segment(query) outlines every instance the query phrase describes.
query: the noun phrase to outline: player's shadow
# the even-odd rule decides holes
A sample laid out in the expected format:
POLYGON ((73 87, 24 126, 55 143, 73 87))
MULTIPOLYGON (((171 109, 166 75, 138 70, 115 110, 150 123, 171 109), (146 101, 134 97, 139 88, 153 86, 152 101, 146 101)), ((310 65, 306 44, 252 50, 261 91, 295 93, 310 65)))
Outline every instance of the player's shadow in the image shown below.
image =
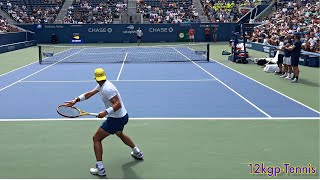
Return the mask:
POLYGON ((304 84, 308 86, 315 87, 319 87, 319 83, 313 82, 310 81, 306 79, 301 78, 299 79, 300 83, 304 84))
POLYGON ((140 177, 136 174, 132 168, 134 166, 139 163, 144 162, 140 160, 134 160, 130 162, 128 162, 122 165, 123 175, 124 173, 123 179, 140 179, 140 177))

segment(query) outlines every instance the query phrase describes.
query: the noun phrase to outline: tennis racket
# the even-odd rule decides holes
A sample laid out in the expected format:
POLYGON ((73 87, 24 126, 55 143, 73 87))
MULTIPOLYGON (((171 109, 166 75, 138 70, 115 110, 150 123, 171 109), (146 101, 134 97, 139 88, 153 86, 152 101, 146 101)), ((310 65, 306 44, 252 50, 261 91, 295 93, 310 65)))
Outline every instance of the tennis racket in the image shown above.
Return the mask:
POLYGON ((77 117, 89 115, 97 117, 99 115, 96 113, 91 113, 83 111, 81 109, 71 106, 73 107, 70 107, 65 105, 61 105, 57 107, 57 113, 64 117, 71 118, 77 118, 77 117))

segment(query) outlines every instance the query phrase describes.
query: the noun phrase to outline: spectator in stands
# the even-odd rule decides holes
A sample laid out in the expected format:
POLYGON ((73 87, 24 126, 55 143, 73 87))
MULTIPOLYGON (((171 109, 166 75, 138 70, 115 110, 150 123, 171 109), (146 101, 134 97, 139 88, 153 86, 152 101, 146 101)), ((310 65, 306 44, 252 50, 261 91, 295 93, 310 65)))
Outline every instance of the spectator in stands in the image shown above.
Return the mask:
POLYGON ((53 1, 43 0, 44 1, 42 2, 47 4, 44 6, 40 5, 37 7, 33 8, 33 9, 32 13, 29 13, 28 10, 27 5, 31 6, 29 5, 31 4, 22 4, 22 5, 18 3, 19 1, 12 3, 9 1, 7 2, 5 11, 9 14, 12 19, 19 23, 53 23, 62 5, 62 0, 57 0, 53 1))
POLYGON ((20 30, 12 25, 9 24, 7 19, 3 18, 2 17, 1 15, 0 18, 0 33, 15 32, 19 32, 20 30))
POLYGON ((249 1, 241 0, 237 1, 237 3, 229 1, 211 0, 201 0, 202 5, 203 3, 204 10, 204 14, 207 15, 211 22, 235 22, 239 20, 244 14, 248 12, 248 10, 246 9, 239 9, 242 7, 251 7, 255 6, 254 4, 249 1))
POLYGON ((301 42, 303 42, 302 48, 306 51, 319 52, 319 35, 320 19, 319 10, 320 2, 314 3, 316 2, 312 0, 310 1, 290 1, 285 5, 279 5, 279 10, 275 11, 267 21, 261 21, 267 24, 256 28, 250 39, 253 42, 263 43, 263 37, 270 37, 268 41, 270 45, 275 45, 277 46, 279 42, 276 40, 276 36, 285 36, 289 33, 301 32, 302 37, 301 42))
POLYGON ((121 13, 126 10, 127 6, 127 4, 120 2, 109 1, 105 2, 99 2, 81 1, 79 0, 74 2, 74 4, 69 7, 68 10, 67 14, 64 18, 62 22, 68 24, 82 24, 86 23, 101 24, 105 24, 112 23, 114 18, 119 18, 121 13))
POLYGON ((166 0, 163 0, 159 1, 139 1, 138 5, 137 6, 137 12, 142 14, 144 18, 148 19, 150 23, 185 23, 200 22, 199 17, 199 15, 194 6, 191 0, 175 1, 167 2, 166 0))

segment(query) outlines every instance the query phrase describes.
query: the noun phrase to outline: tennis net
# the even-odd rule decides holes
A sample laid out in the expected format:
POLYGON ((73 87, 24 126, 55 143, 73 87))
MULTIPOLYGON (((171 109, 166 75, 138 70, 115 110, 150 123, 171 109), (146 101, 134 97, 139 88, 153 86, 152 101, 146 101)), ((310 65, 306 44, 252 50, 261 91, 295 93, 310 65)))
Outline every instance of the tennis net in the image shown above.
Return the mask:
POLYGON ((138 63, 161 62, 179 62, 202 61, 209 61, 209 44, 205 43, 201 43, 197 44, 191 44, 169 45, 150 46, 112 47, 84 46, 65 46, 43 45, 39 45, 39 63, 108 63, 138 63))

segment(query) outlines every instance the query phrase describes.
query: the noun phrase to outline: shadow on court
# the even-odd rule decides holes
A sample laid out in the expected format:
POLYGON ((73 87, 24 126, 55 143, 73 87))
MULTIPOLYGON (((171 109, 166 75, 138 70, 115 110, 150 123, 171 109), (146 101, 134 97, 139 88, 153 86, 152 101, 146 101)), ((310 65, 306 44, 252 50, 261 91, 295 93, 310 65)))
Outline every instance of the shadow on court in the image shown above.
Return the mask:
POLYGON ((132 168, 134 166, 138 164, 139 163, 144 162, 140 160, 134 160, 130 162, 128 162, 122 165, 123 175, 124 173, 123 179, 140 179, 140 177, 136 174, 132 168))

